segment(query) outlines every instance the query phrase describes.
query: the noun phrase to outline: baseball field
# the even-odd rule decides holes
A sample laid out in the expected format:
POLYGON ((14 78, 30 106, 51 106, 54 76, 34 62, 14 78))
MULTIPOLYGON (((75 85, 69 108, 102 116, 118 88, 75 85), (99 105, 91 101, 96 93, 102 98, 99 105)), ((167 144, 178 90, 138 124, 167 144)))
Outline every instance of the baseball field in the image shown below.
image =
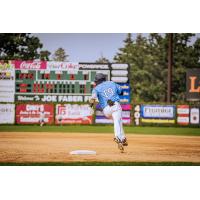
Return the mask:
POLYGON ((127 135, 129 146, 125 148, 124 153, 120 153, 115 142, 113 142, 113 126, 75 126, 71 125, 67 126, 43 126, 45 127, 36 126, 2 125, 0 128, 0 165, 8 166, 11 165, 45 165, 50 166, 54 165, 85 166, 125 166, 134 166, 159 165, 163 166, 167 165, 200 165, 200 128, 174 127, 125 127, 125 131, 127 135), (75 150, 91 150, 96 151, 96 155, 71 155, 70 152, 75 150))

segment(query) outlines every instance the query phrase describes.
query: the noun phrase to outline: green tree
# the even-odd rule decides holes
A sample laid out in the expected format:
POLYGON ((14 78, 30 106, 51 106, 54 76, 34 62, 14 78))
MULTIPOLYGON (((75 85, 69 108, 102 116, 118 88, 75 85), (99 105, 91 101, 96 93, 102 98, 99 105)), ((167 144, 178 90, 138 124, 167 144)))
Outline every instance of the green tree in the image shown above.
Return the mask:
POLYGON ((0 59, 3 60, 12 60, 16 59, 27 60, 31 60, 40 58, 40 54, 38 53, 39 49, 41 49, 43 45, 42 44, 38 38, 28 33, 1 33, 0 36, 0 59))
POLYGON ((47 61, 49 61, 49 57, 51 54, 49 51, 45 50, 41 51, 40 52, 40 60, 47 61))
MULTIPOLYGON (((166 101, 167 87, 167 68, 168 38, 168 34, 162 34, 152 33, 145 37, 140 34, 138 34, 135 40, 132 40, 129 33, 124 41, 124 47, 119 49, 119 51, 113 59, 117 62, 126 63, 130 63, 130 83, 132 88, 133 96, 136 101, 166 101)), ((195 42, 192 42, 192 37, 194 39, 195 34, 183 33, 185 34, 174 34, 174 45, 173 47, 174 51, 173 55, 174 57, 173 68, 172 97, 172 101, 185 101, 186 82, 185 78, 187 68, 195 67, 199 67, 200 49, 200 39, 197 38, 195 42)))
POLYGON ((69 55, 67 55, 64 49, 60 47, 61 48, 58 48, 55 52, 53 56, 53 60, 56 61, 68 61, 68 59, 69 55))
POLYGON ((109 63, 109 59, 108 59, 102 55, 101 56, 101 57, 94 62, 99 63, 109 63))

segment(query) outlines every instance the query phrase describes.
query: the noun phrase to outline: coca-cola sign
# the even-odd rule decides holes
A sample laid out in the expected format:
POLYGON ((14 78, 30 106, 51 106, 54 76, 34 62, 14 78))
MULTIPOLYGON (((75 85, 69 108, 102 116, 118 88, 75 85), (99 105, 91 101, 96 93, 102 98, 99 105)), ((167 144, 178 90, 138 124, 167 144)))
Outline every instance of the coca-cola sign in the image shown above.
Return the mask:
POLYGON ((47 62, 45 61, 15 61, 15 69, 25 69, 29 70, 32 69, 30 70, 34 69, 32 70, 46 69, 47 67, 47 62))

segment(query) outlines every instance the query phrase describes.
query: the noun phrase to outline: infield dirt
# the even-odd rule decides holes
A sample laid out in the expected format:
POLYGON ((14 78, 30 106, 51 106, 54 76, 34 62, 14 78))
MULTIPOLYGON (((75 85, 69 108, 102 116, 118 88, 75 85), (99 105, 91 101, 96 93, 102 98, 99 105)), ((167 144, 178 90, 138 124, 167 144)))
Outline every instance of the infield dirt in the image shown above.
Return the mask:
POLYGON ((127 135, 129 146, 125 148, 125 153, 120 153, 115 142, 113 142, 113 134, 107 133, 108 134, 84 133, 49 133, 27 132, 0 132, 0 163, 7 162, 21 163, 32 162, 78 162, 76 161, 85 162, 118 162, 122 161, 145 162, 200 162, 200 137, 190 136, 173 136, 145 135, 129 134, 127 135), (97 152, 97 155, 70 155, 69 153, 74 150, 93 150, 97 152))

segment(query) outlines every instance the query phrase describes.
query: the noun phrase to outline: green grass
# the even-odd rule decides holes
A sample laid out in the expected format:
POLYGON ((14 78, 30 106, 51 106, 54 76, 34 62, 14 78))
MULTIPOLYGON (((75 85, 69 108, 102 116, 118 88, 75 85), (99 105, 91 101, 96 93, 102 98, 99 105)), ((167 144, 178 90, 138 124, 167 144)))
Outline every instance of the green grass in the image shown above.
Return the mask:
MULTIPOLYGON (((108 126, 98 125, 76 125, 56 126, 46 126, 42 127, 34 125, 35 126, 27 125, 1 125, 0 128, 0 132, 58 132, 73 133, 77 132, 84 133, 113 133, 113 126, 109 125, 108 126)), ((181 135, 196 136, 200 136, 200 128, 180 127, 143 127, 125 126, 124 128, 126 133, 129 134, 146 134, 167 135, 181 135)))
POLYGON ((200 163, 186 162, 73 162, 69 163, 59 162, 50 162, 32 163, 14 163, 9 162, 5 163, 0 163, 0 166, 200 166, 200 163))

